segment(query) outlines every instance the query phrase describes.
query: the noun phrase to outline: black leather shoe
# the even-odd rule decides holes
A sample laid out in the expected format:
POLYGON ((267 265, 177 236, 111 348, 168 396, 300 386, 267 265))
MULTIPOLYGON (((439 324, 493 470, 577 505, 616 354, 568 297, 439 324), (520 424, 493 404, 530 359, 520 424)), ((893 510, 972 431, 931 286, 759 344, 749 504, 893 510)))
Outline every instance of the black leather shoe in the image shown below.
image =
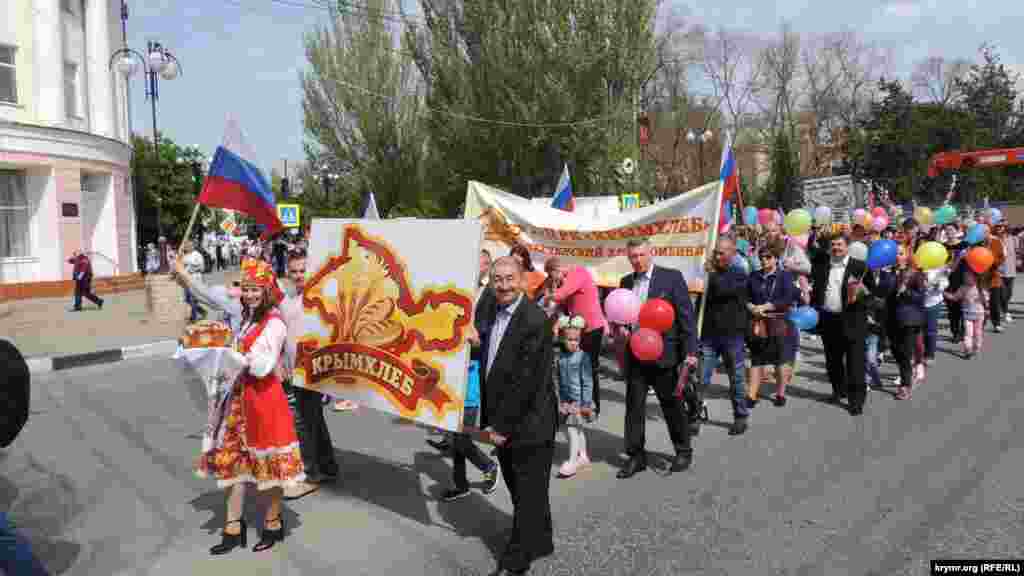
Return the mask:
POLYGON ((701 428, 701 423, 697 420, 692 420, 689 424, 689 431, 691 436, 698 436, 700 432, 701 428))
POLYGON ((741 435, 745 433, 748 427, 746 418, 737 418, 730 427, 728 431, 729 435, 741 435))
POLYGON ((624 468, 617 473, 617 478, 622 479, 626 479, 631 477, 641 471, 646 470, 646 462, 644 457, 636 456, 631 458, 626 464, 624 468))
POLYGON ((676 455, 670 468, 670 472, 680 472, 690 469, 692 462, 692 454, 687 454, 681 453, 676 455))
POLYGON ((862 415, 863 411, 863 407, 861 406, 851 406, 849 409, 849 413, 852 415, 862 415))
POLYGON ((830 404, 837 405, 841 404, 842 396, 835 394, 834 394, 829 397, 828 402, 830 404))

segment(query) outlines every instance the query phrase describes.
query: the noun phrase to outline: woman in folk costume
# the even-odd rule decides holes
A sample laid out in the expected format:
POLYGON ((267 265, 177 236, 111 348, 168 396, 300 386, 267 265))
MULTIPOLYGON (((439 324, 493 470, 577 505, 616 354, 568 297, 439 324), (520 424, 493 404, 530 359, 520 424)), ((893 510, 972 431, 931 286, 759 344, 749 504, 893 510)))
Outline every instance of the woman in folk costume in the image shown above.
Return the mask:
POLYGON ((246 369, 235 382, 224 418, 222 429, 213 448, 201 456, 197 469, 198 476, 216 478, 219 486, 227 488, 227 515, 221 543, 211 548, 211 554, 220 555, 246 544, 246 526, 243 517, 244 483, 255 483, 258 490, 271 490, 271 501, 267 511, 260 541, 253 550, 266 550, 283 539, 284 525, 282 518, 282 488, 303 481, 305 476, 293 419, 280 379, 282 356, 287 334, 286 324, 275 307, 282 295, 270 265, 262 260, 248 259, 242 262, 242 329, 236 336, 235 348, 245 356, 246 369))

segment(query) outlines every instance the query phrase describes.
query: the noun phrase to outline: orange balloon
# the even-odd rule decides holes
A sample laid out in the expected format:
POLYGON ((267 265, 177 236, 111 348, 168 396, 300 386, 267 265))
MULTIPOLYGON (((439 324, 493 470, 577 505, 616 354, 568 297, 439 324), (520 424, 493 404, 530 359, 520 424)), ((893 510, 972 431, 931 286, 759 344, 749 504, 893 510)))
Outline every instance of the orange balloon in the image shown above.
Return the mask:
POLYGON ((992 253, 988 248, 982 247, 975 247, 968 252, 966 259, 969 267, 977 274, 982 274, 990 269, 994 262, 994 257, 992 253))

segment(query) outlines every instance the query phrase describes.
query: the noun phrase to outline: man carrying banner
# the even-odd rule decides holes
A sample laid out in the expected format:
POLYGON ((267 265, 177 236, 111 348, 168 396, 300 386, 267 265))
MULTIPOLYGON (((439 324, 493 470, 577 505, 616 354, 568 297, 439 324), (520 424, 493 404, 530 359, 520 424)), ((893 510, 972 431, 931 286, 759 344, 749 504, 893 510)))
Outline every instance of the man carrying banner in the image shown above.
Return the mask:
POLYGON ((533 561, 554 553, 553 530, 549 493, 557 418, 557 401, 552 381, 553 335, 546 314, 538 305, 525 298, 522 292, 522 268, 514 257, 501 257, 494 262, 491 279, 495 305, 489 308, 479 325, 487 328, 481 335, 482 367, 482 427, 497 448, 497 455, 514 508, 512 535, 500 561, 501 568, 512 574, 525 574, 533 561))
POLYGON ((283 383, 293 413, 306 475, 306 481, 284 488, 285 500, 295 500, 318 490, 320 483, 337 479, 338 468, 330 435, 323 413, 323 397, 320 392, 292 386, 291 375, 296 357, 297 339, 301 332, 303 313, 303 291, 305 286, 306 252, 301 249, 292 249, 287 256, 287 270, 294 292, 285 298, 280 307, 289 329, 285 350, 285 366, 286 374, 283 383))
MULTIPOLYGON (((647 389, 653 388, 658 398, 676 455, 671 465, 671 471, 677 472, 689 469, 692 459, 691 434, 688 414, 675 394, 680 366, 684 361, 691 369, 697 365, 697 347, 694 312, 686 280, 678 270, 653 265, 651 261, 651 248, 647 239, 632 239, 627 243, 628 257, 635 273, 622 277, 620 287, 634 292, 642 303, 649 298, 660 298, 669 302, 674 310, 675 320, 669 331, 664 334, 664 350, 660 359, 653 362, 639 361, 630 350, 625 355, 626 404, 625 437, 629 462, 616 476, 621 479, 629 478, 646 468, 645 435, 647 389)), ((620 339, 627 339, 627 327, 620 327, 620 339)))

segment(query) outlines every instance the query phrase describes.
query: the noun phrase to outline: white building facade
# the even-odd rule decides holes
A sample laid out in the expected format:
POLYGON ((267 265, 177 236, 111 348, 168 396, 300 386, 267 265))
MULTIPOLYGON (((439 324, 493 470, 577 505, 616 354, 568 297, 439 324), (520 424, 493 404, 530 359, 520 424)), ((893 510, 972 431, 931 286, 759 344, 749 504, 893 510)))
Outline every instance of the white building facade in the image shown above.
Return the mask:
POLYGON ((134 207, 130 183, 130 138, 126 110, 126 82, 122 75, 108 67, 111 54, 122 45, 120 23, 120 0, 1 0, 0 5, 0 285, 70 280, 72 267, 67 261, 76 249, 91 255, 95 277, 128 275, 137 271, 134 207))

